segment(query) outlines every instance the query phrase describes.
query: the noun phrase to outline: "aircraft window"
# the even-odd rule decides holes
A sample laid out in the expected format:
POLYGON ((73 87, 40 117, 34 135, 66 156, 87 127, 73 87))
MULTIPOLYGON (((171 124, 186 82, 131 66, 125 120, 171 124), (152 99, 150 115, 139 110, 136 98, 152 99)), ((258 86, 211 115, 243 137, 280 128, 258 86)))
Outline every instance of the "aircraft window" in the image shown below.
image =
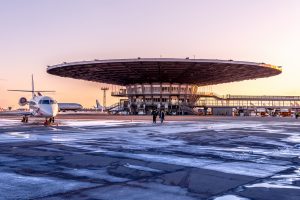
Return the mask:
POLYGON ((50 104, 49 100, 42 100, 42 104, 50 104))
POLYGON ((50 104, 55 104, 58 103, 54 100, 50 100, 50 104))

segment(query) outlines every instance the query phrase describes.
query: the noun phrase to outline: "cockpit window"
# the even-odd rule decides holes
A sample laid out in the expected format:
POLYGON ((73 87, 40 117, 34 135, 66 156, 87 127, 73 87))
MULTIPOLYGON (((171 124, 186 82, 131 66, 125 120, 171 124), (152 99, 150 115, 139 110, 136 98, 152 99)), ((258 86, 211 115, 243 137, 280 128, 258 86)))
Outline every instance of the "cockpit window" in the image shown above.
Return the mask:
POLYGON ((43 99, 39 101, 39 104, 49 104, 47 105, 52 104, 57 104, 57 101, 56 101, 52 99, 44 99, 43 101, 43 99))
POLYGON ((58 103, 54 100, 50 100, 50 104, 55 104, 58 103))
POLYGON ((56 101, 51 99, 52 100, 41 100, 40 99, 39 104, 57 104, 57 102, 56 101))
POLYGON ((40 104, 50 104, 49 100, 42 100, 42 103, 40 104))

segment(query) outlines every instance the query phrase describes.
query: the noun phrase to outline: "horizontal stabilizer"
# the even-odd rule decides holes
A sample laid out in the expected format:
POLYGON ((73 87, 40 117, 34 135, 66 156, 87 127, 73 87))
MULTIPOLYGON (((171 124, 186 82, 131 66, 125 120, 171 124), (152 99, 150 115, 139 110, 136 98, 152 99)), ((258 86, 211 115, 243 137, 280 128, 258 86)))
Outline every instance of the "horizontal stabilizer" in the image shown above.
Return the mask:
POLYGON ((47 92, 54 92, 56 91, 51 91, 43 90, 45 91, 41 90, 34 90, 36 91, 28 90, 9 90, 7 91, 21 92, 44 92, 42 93, 47 92))

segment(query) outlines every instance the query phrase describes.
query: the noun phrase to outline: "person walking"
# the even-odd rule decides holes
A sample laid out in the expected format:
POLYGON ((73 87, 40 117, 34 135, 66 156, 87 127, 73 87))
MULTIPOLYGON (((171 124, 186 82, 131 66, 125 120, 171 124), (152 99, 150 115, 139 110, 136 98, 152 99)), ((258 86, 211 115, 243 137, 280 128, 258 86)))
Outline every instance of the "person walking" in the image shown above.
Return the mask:
POLYGON ((165 118, 165 113, 163 109, 160 113, 160 120, 162 124, 165 118))
POLYGON ((153 118, 153 123, 156 123, 157 113, 156 109, 155 111, 154 109, 151 114, 152 114, 153 118))

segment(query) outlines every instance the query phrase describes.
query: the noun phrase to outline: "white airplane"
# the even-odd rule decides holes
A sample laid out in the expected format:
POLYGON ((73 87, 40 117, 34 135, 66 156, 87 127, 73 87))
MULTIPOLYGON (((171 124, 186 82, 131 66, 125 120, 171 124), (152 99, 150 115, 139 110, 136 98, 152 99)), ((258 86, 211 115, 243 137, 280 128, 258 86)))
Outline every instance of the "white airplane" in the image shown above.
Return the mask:
POLYGON ((96 106, 94 106, 94 109, 97 111, 101 110, 99 111, 103 112, 104 111, 104 107, 102 106, 101 105, 97 99, 96 100, 96 106))
POLYGON ((76 112, 83 109, 82 105, 77 103, 58 103, 59 111, 64 111, 62 112, 68 111, 72 111, 76 112))
MULTIPOLYGON (((25 97, 21 97, 19 100, 19 104, 20 106, 24 106, 29 105, 29 111, 14 112, 10 112, 10 114, 21 115, 23 115, 22 121, 23 123, 27 123, 28 121, 28 117, 38 117, 45 118, 44 126, 45 125, 49 125, 55 121, 55 117, 56 117, 59 111, 68 110, 75 110, 72 106, 68 109, 67 105, 72 105, 72 103, 68 103, 62 104, 64 108, 60 108, 59 105, 56 100, 48 96, 44 96, 43 97, 42 92, 56 92, 54 91, 39 91, 35 90, 34 85, 33 74, 32 76, 32 90, 9 90, 7 91, 26 92, 30 92, 32 93, 32 97, 33 98, 28 101, 25 97)), ((79 104, 75 104, 79 106, 78 107, 82 108, 83 107, 79 104)))

